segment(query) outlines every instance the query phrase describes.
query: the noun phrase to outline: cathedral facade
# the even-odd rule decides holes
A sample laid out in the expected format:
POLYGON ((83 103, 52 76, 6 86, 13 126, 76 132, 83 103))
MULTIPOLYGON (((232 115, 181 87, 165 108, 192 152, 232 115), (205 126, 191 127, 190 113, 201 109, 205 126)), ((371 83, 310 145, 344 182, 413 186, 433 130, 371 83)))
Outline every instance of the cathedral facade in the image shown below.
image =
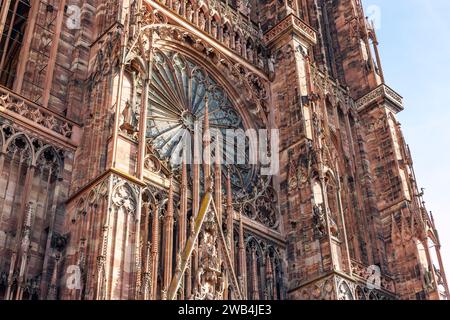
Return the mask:
POLYGON ((58 299, 91 300, 109 299, 142 300, 175 299, 266 299, 339 300, 447 299, 448 287, 440 254, 441 245, 432 216, 426 209, 418 187, 409 150, 395 116, 404 108, 402 97, 385 83, 375 31, 364 15, 360 0, 0 0, 0 300, 58 299), (254 161, 255 149, 264 149, 267 153, 254 161))

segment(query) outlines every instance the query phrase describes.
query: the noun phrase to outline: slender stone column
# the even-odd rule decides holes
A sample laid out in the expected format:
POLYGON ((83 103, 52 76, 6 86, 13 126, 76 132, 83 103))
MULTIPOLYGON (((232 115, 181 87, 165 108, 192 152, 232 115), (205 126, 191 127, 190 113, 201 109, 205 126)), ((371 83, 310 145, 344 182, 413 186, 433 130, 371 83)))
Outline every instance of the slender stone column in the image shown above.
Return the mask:
MULTIPOLYGON (((178 228, 179 240, 179 245, 178 252, 184 252, 186 244, 187 232, 187 214, 188 198, 187 189, 188 185, 187 176, 187 169, 185 159, 183 159, 182 166, 182 173, 180 191, 180 208, 178 228)), ((182 286, 184 287, 184 283, 187 283, 190 279, 185 276, 182 282, 182 286)), ((184 299, 185 290, 180 290, 180 299, 184 299)))
POLYGON ((158 270, 159 258, 159 243, 160 239, 159 234, 159 206, 155 205, 153 214, 152 231, 152 241, 151 264, 151 294, 150 299, 152 300, 156 299, 157 295, 158 270))
POLYGON ((234 211, 232 201, 232 195, 231 180, 230 169, 228 169, 227 178, 227 185, 226 183, 227 189, 227 237, 230 254, 231 260, 234 265, 235 257, 234 236, 234 211))
POLYGON ((247 271, 246 260, 247 262, 245 248, 243 224, 242 215, 242 213, 241 212, 239 215, 240 222, 239 220, 239 268, 242 279, 242 286, 241 288, 244 298, 247 298, 247 271))
POLYGON ((256 249, 254 246, 251 250, 252 250, 251 256, 252 266, 252 299, 255 300, 259 300, 260 296, 259 298, 258 278, 258 273, 256 249))
POLYGON ((173 205, 173 177, 170 178, 170 183, 168 201, 168 206, 166 215, 164 223, 164 250, 163 254, 164 264, 163 276, 164 280, 163 288, 166 292, 168 290, 172 277, 173 237, 174 210, 173 205))

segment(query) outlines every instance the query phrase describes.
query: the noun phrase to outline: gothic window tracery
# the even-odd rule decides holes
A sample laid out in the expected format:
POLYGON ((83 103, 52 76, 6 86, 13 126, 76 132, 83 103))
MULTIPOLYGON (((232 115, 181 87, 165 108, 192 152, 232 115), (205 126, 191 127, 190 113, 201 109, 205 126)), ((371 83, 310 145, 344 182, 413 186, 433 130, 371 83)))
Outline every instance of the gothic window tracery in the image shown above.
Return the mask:
POLYGON ((45 252, 51 233, 47 226, 52 226, 60 209, 58 205, 60 200, 61 192, 55 187, 61 183, 61 174, 64 158, 64 153, 36 138, 31 138, 26 134, 6 125, 2 127, 2 136, 6 137, 5 145, 2 141, 2 153, 0 157, 0 218, 9 234, 13 229, 17 233, 15 237, 7 236, 8 241, 2 243, 0 250, 6 252, 20 248, 16 261, 5 260, 0 266, 0 271, 6 271, 16 275, 11 277, 11 281, 6 284, 8 295, 7 299, 32 299, 42 295, 33 283, 41 270, 25 271, 24 267, 30 263, 29 255, 34 255, 36 259, 42 263, 46 257, 41 253, 45 252))
POLYGON ((347 283, 348 282, 342 281, 339 286, 338 291, 338 299, 341 300, 354 300, 353 295, 351 291, 351 289, 347 283))
MULTIPOLYGON (((232 176, 232 187, 237 190, 244 190, 249 187, 254 170, 253 166, 249 164, 248 147, 243 150, 236 150, 237 154, 226 148, 224 139, 227 135, 227 130, 233 130, 237 132, 244 132, 245 124, 240 114, 232 104, 225 90, 202 68, 177 53, 168 53, 158 52, 155 57, 149 104, 147 137, 162 160, 169 162, 175 169, 181 165, 183 157, 189 164, 193 164, 192 151, 188 149, 193 147, 195 130, 201 128, 205 110, 206 98, 208 98, 208 113, 212 139, 212 144, 219 142, 223 153, 223 173, 227 172, 227 164, 231 164, 232 176), (236 164, 237 159, 244 159, 244 164, 236 164), (214 136, 214 132, 221 133, 214 136)), ((213 159, 216 155, 215 148, 211 148, 213 159)))
MULTIPOLYGON (((245 261, 241 261, 237 254, 237 266, 243 263, 246 265, 246 282, 245 286, 247 293, 246 295, 248 299, 273 300, 283 299, 285 295, 284 291, 283 272, 282 260, 280 256, 279 249, 269 241, 255 236, 253 234, 245 232, 245 261)), ((239 253, 239 246, 236 242, 236 253, 239 253)))
POLYGON ((356 295, 356 299, 359 300, 367 300, 366 297, 366 295, 363 288, 360 287, 362 286, 357 286, 355 290, 356 295))

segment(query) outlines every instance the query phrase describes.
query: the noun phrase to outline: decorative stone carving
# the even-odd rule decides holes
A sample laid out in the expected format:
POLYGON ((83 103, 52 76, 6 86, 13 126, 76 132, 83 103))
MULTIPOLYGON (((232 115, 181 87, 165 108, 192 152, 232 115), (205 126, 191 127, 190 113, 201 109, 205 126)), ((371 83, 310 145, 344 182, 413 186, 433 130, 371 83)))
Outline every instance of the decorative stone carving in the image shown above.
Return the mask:
POLYGON ((71 139, 74 125, 63 118, 31 102, 25 100, 14 94, 9 92, 4 89, 0 88, 0 110, 9 111, 34 122, 39 125, 52 131, 64 138, 71 139))
POLYGON ((365 108, 374 102, 380 99, 385 99, 389 101, 394 106, 395 106, 394 110, 397 112, 403 110, 403 98, 393 90, 384 84, 383 84, 378 87, 364 96, 357 100, 356 104, 357 110, 361 110, 365 108))
POLYGON ((313 221, 315 229, 319 237, 323 236, 323 235, 327 234, 325 210, 323 204, 319 204, 321 205, 315 205, 313 208, 313 221))
POLYGON ((125 213, 132 214, 134 215, 136 210, 136 198, 134 193, 128 183, 123 183, 116 187, 112 197, 112 201, 115 206, 119 209, 125 210, 125 213))
POLYGON ((198 289, 194 295, 194 300, 221 300, 223 297, 225 276, 223 267, 218 254, 218 226, 212 211, 209 211, 205 219, 202 233, 200 234, 199 243, 199 267, 197 271, 196 282, 198 289))
POLYGON ((65 249, 67 245, 69 240, 69 236, 67 235, 62 235, 56 232, 52 234, 51 245, 51 247, 59 252, 61 252, 65 249))

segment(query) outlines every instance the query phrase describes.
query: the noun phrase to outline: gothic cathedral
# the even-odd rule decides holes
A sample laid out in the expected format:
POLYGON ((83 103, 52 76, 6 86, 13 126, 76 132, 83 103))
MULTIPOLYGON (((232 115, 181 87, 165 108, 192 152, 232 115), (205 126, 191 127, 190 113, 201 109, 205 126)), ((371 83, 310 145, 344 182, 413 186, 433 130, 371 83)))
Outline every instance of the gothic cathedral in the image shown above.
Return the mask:
POLYGON ((413 162, 396 116, 404 107, 402 97, 385 83, 374 26, 365 18, 360 0, 0 0, 0 299, 11 300, 118 300, 198 299, 307 300, 335 299, 346 300, 447 299, 449 292, 440 252, 441 245, 432 215, 426 209, 414 173, 413 162), (267 151, 266 157, 253 159, 258 145, 267 151), (232 141, 222 138, 232 132, 237 133, 232 141), (195 140, 200 127, 204 134, 195 140))

